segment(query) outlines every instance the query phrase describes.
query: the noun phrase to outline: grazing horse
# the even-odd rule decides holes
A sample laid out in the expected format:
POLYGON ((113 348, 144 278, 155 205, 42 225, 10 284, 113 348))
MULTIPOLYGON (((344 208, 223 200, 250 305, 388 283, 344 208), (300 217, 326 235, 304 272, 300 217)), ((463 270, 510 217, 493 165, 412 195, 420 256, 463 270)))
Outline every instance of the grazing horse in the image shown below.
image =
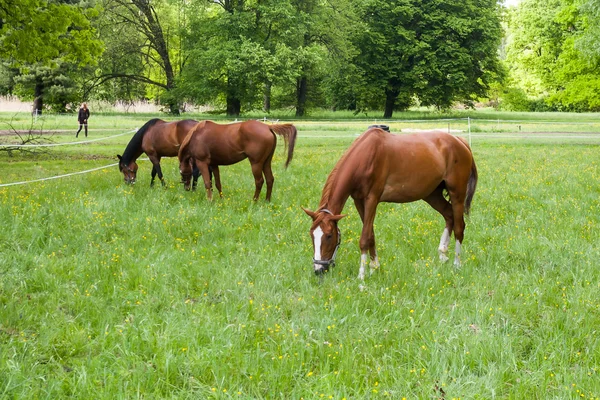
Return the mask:
POLYGON ((313 220, 310 230, 314 248, 313 266, 317 275, 327 271, 334 262, 341 239, 337 222, 345 216, 340 214, 349 196, 352 197, 363 224, 359 245, 361 252, 359 279, 364 279, 369 253, 371 272, 379 267, 373 227, 377 206, 381 202, 405 203, 423 199, 445 218, 445 226, 438 249, 441 261, 448 260, 447 253, 452 231, 456 240, 454 265, 460 267, 460 256, 465 224, 463 214, 468 214, 476 187, 478 175, 472 152, 465 140, 446 133, 434 132, 405 135, 395 135, 376 128, 368 130, 357 139, 337 163, 326 181, 318 209, 314 211, 303 209, 313 220), (448 195, 449 201, 444 197, 444 192, 448 195))
MULTIPOLYGON (((174 157, 178 155, 179 149, 182 142, 188 133, 198 122, 193 120, 184 120, 171 122, 167 122, 160 119, 151 119, 140 128, 132 138, 128 144, 122 156, 118 154, 119 164, 119 170, 123 173, 125 182, 131 184, 135 183, 138 167, 136 161, 142 153, 146 153, 153 165, 152 172, 151 186, 153 186, 156 174, 165 186, 165 183, 160 165, 161 157, 174 157)), ((196 182, 198 175, 197 171, 194 176, 196 182)))
POLYGON ((255 184, 254 200, 258 200, 264 181, 267 186, 266 200, 270 201, 274 179, 271 167, 272 158, 276 148, 277 140, 276 134, 282 136, 288 151, 285 167, 287 167, 292 159, 297 133, 297 129, 291 124, 274 124, 270 125, 254 120, 221 125, 211 121, 202 121, 193 128, 183 142, 179 151, 180 171, 186 190, 189 190, 192 164, 199 169, 204 181, 208 199, 212 200, 212 184, 211 173, 215 174, 215 182, 218 192, 222 197, 219 168, 220 165, 230 165, 248 158, 250 162, 255 184))

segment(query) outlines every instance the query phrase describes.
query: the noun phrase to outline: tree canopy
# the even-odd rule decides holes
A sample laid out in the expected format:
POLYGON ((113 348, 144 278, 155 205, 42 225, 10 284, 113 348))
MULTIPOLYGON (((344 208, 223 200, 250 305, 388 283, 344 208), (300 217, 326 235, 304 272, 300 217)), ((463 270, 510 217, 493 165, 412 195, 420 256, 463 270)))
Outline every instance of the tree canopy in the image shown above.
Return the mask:
POLYGON ((523 0, 518 6, 507 9, 495 0, 194 0, 0 0, 0 60, 4 78, 0 79, 0 92, 36 100, 36 109, 72 110, 80 100, 95 98, 110 101, 154 100, 175 115, 186 104, 209 105, 232 116, 254 109, 291 108, 301 117, 313 106, 360 111, 381 110, 386 118, 415 104, 445 109, 459 103, 470 106, 489 97, 491 87, 500 94, 500 106, 584 111, 600 109, 600 102, 595 95, 600 86, 600 0, 523 0))

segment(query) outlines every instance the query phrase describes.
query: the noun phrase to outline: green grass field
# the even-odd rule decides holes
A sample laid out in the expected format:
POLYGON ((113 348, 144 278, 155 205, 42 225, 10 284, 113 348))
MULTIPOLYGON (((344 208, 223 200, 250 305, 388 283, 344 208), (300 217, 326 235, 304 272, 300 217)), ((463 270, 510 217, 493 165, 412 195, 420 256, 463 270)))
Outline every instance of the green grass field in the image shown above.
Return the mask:
MULTIPOLYGON (((186 193, 180 184, 176 159, 162 161, 168 188, 150 187, 150 163, 142 160, 136 186, 126 186, 116 166, 85 174, 31 184, 0 187, 0 398, 112 398, 453 399, 600 399, 600 247, 600 140, 592 135, 587 140, 473 137, 473 149, 479 172, 479 183, 466 229, 462 269, 437 261, 437 248, 444 220, 424 202, 380 205, 374 229, 382 267, 362 284, 358 279, 360 220, 351 200, 343 211, 350 215, 339 223, 343 237, 335 268, 321 280, 312 274, 310 220, 299 207, 316 208, 327 174, 352 141, 370 121, 298 121, 299 137, 293 162, 286 171, 281 140, 274 158, 275 184, 272 203, 252 201, 254 185, 248 161, 220 169, 225 197, 208 203, 202 190, 186 193)), ((0 154, 0 184, 70 173, 114 163, 131 136, 125 135, 105 141, 53 148, 41 155, 0 154)), ((96 116, 89 139, 115 135, 140 126, 148 117, 96 116)), ((53 135, 53 142, 72 142, 77 125, 69 117, 60 117, 46 126, 69 131, 53 135)))

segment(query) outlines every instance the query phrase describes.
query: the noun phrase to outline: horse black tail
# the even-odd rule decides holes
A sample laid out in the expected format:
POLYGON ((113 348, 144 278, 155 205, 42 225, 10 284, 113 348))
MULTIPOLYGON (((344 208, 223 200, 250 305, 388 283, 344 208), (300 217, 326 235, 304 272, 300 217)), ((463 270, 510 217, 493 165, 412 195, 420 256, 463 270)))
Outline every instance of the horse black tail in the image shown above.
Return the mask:
POLYGON ((467 191, 465 203, 465 215, 469 215, 470 210, 472 202, 477 185, 478 178, 478 174, 476 164, 471 152, 472 160, 472 164, 471 171, 467 185, 467 191))
POLYGON ((275 124, 268 126, 272 133, 277 134, 283 137, 286 146, 288 150, 288 154, 287 159, 285 164, 285 168, 287 168, 292 159, 296 140, 297 136, 297 131, 296 127, 292 124, 275 124))
POLYGON ((148 130, 158 122, 163 122, 161 119, 155 118, 146 122, 134 135, 126 147, 121 158, 121 162, 126 165, 130 163, 134 157, 138 158, 136 154, 141 154, 139 152, 141 148, 144 135, 148 130))

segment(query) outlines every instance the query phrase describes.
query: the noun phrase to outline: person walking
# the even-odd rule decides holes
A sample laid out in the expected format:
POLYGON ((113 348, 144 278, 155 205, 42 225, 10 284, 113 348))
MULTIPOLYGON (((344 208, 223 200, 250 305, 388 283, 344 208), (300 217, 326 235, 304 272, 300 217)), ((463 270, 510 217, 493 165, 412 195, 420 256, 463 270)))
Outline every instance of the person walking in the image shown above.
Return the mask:
POLYGON ((83 103, 80 109, 79 108, 78 116, 79 128, 76 134, 76 139, 82 128, 82 126, 86 128, 84 130, 85 132, 85 137, 89 136, 88 135, 88 119, 90 115, 90 113, 86 103, 83 103))

